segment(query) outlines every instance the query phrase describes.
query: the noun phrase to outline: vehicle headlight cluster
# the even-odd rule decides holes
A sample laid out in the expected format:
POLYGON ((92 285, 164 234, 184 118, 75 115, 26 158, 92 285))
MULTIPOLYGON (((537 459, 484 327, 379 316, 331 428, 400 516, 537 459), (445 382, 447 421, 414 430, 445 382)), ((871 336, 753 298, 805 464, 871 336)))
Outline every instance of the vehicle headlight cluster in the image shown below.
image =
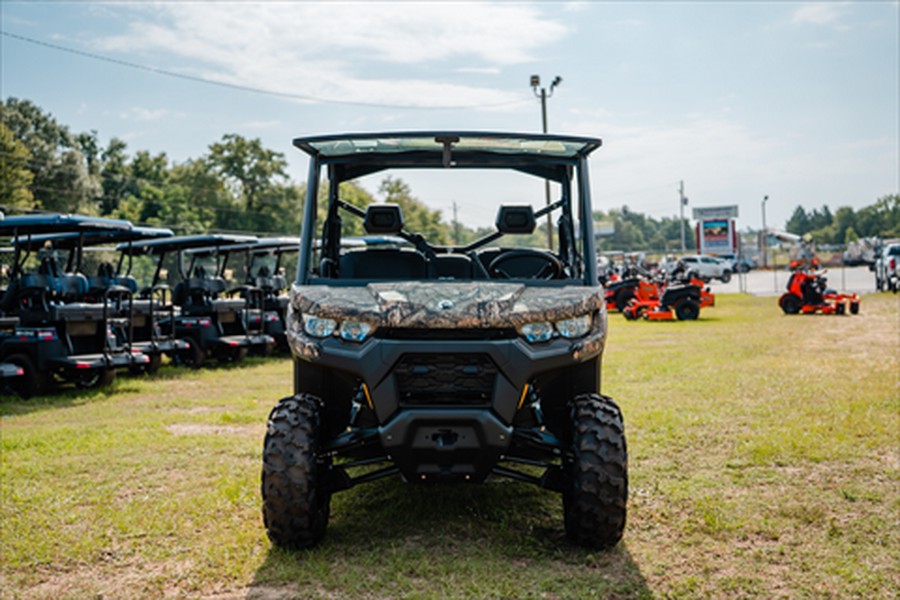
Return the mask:
POLYGON ((347 319, 339 322, 333 319, 304 314, 303 317, 303 326, 306 334, 317 338, 325 338, 333 336, 337 336, 346 341, 357 342, 362 342, 371 334, 373 329, 370 324, 360 321, 352 319, 347 319))
POLYGON ((560 320, 553 323, 548 321, 527 323, 519 327, 520 334, 530 343, 539 343, 548 341, 557 335, 569 339, 579 338, 585 335, 590 331, 593 321, 592 314, 586 314, 577 317, 560 320))

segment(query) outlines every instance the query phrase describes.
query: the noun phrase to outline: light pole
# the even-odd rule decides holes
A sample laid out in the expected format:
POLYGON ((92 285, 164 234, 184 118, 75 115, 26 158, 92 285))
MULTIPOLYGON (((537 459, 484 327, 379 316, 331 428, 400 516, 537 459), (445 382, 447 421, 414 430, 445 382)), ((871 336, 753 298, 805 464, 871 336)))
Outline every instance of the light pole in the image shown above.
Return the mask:
POLYGON ((684 222, 684 207, 688 202, 688 198, 684 196, 684 185, 682 179, 679 186, 679 194, 680 198, 679 202, 680 210, 680 222, 681 254, 684 255, 686 251, 685 229, 684 222))
MULTIPOLYGON (((561 76, 556 76, 551 83, 549 91, 545 88, 540 86, 540 75, 532 75, 530 78, 530 84, 535 95, 540 98, 541 102, 542 116, 542 130, 545 135, 548 131, 546 102, 547 98, 552 97, 554 89, 562 82, 561 76)), ((553 248, 553 234, 552 219, 548 212, 547 219, 547 229, 548 247, 552 252, 553 248)), ((549 180, 545 179, 545 197, 546 205, 550 206, 550 189, 549 180)))
POLYGON ((765 195, 761 204, 762 214, 762 231, 760 241, 762 247, 763 263, 763 267, 768 267, 767 244, 766 210, 766 203, 769 199, 768 195, 765 195))

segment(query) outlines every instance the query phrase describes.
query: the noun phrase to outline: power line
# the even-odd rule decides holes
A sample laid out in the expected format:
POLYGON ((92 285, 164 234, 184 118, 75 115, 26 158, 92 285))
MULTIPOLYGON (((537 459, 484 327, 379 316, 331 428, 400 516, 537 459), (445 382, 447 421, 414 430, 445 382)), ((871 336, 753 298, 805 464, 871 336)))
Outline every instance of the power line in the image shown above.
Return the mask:
POLYGON ((7 37, 62 52, 138 70, 194 82, 275 97, 326 104, 356 106, 374 108, 422 110, 442 110, 495 108, 525 103, 526 99, 494 103, 462 105, 442 105, 420 106, 332 99, 309 95, 261 89, 246 85, 217 81, 149 66, 59 45, 6 31, 0 29, 0 34, 7 37))

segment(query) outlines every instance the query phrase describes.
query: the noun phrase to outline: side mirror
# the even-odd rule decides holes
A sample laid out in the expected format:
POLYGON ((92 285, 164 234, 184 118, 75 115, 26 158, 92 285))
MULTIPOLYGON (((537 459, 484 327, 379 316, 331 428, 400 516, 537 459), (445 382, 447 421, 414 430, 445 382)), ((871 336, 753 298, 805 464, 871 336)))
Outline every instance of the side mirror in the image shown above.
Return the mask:
POLYGON ((533 209, 530 205, 518 206, 508 206, 504 205, 499 208, 495 224, 498 231, 504 234, 532 234, 536 226, 536 221, 533 209))

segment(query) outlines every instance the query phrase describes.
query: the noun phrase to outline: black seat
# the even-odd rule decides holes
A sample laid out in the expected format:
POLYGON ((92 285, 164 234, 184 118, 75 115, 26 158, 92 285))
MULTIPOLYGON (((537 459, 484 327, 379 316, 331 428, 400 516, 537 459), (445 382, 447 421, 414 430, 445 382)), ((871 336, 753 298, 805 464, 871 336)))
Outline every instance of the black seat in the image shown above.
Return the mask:
POLYGON ((403 280, 421 280, 427 278, 427 261, 422 254, 414 250, 388 248, 390 249, 371 249, 352 251, 341 256, 340 263, 340 275, 342 279, 403 280))
POLYGON ((472 279, 473 275, 472 264, 471 259, 465 256, 457 254, 437 255, 432 261, 436 277, 441 278, 464 279, 472 279))

